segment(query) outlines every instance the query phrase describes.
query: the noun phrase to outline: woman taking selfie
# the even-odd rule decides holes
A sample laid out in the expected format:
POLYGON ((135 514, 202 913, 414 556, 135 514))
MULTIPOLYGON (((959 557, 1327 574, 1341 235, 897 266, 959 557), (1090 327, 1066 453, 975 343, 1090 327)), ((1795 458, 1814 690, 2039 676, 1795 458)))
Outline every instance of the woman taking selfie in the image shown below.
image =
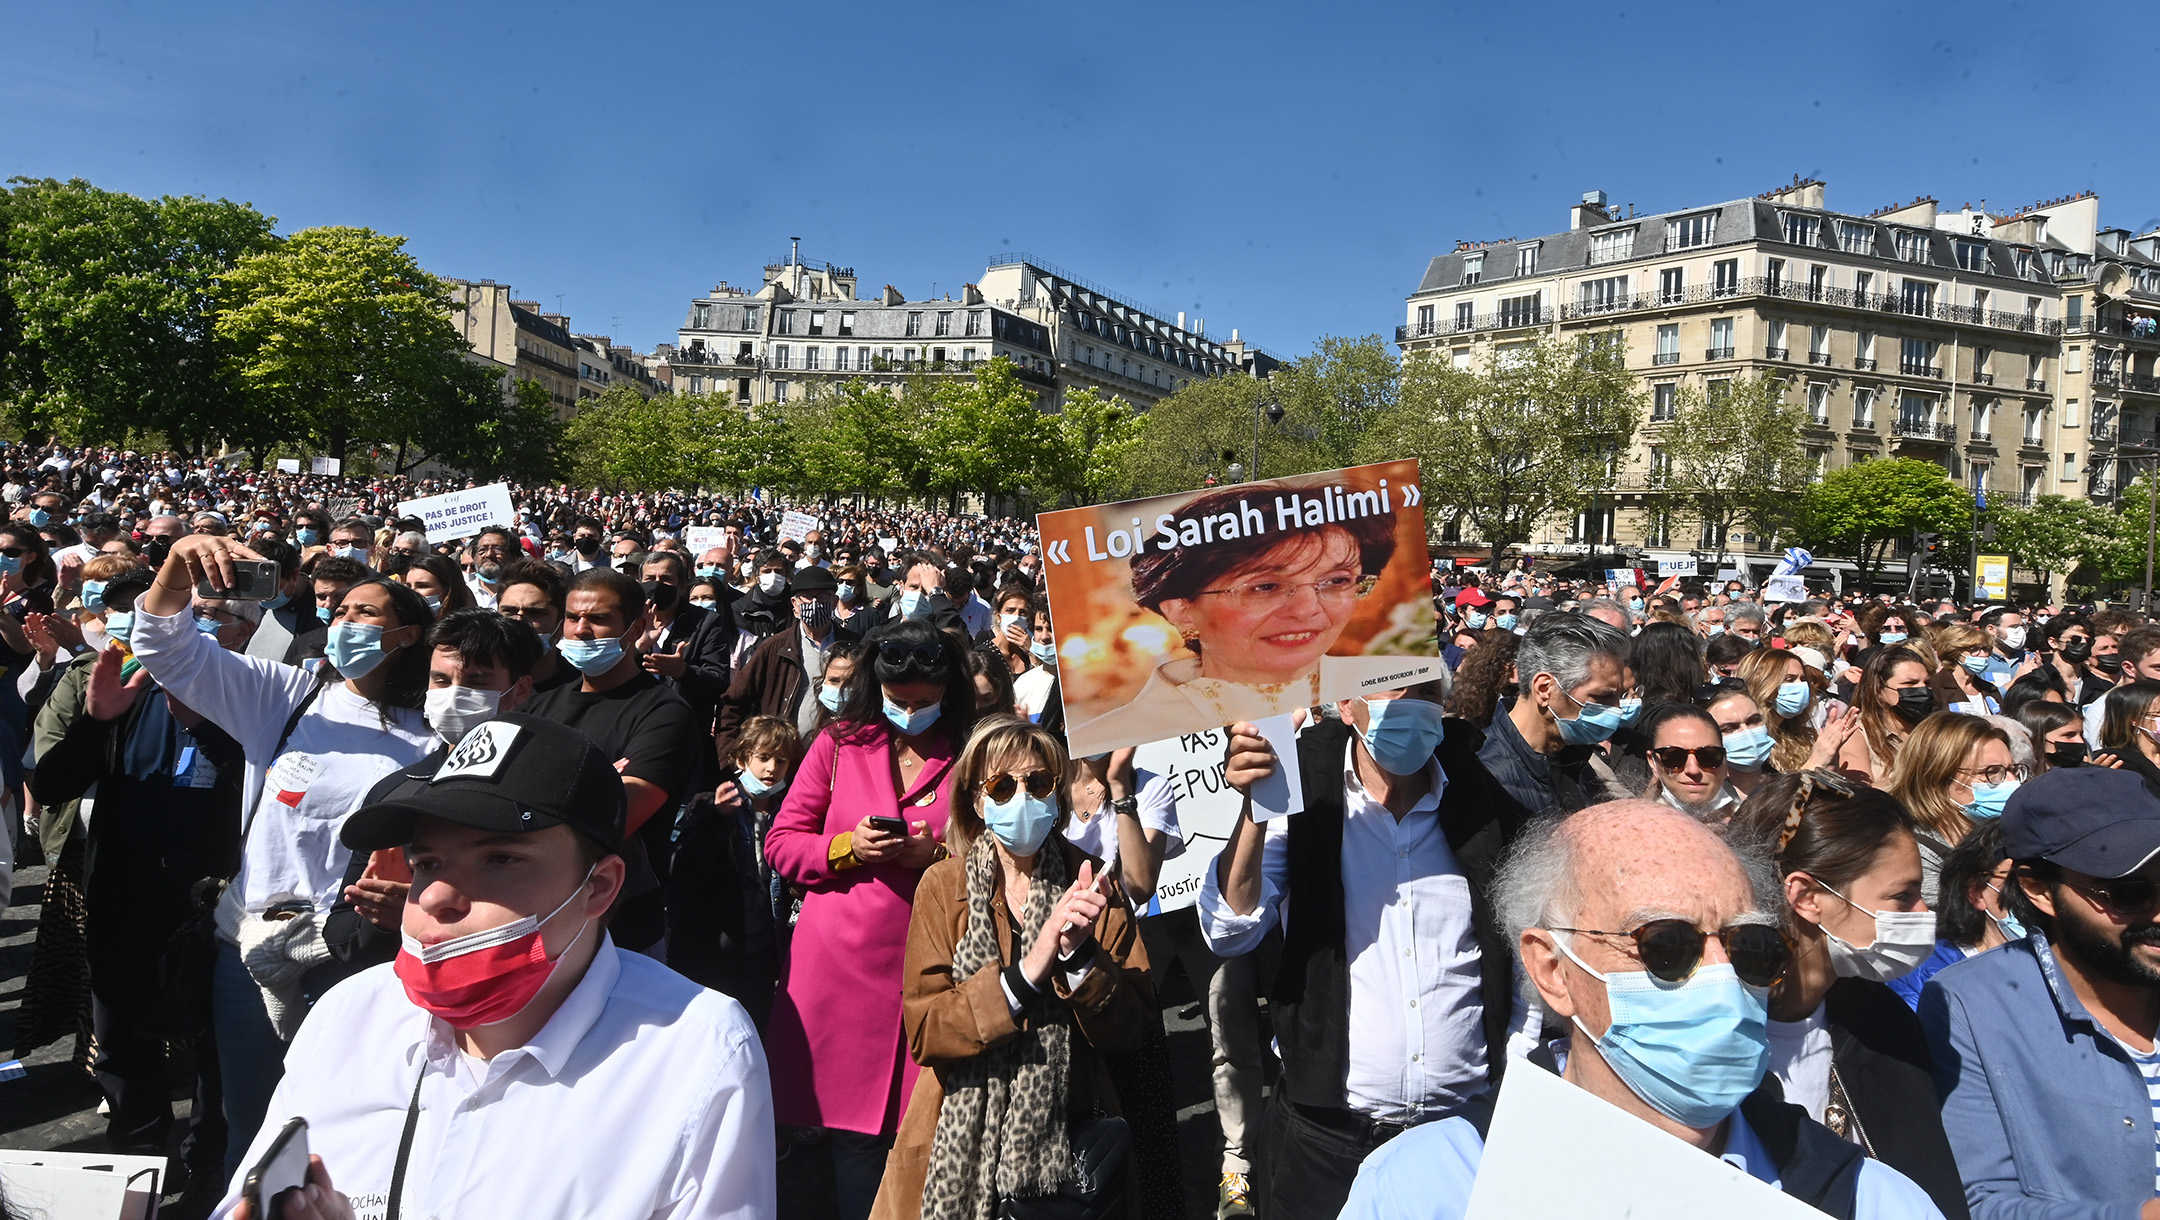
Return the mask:
POLYGON ((1002 716, 986 722, 968 743, 955 769, 949 831, 955 854, 924 874, 908 925, 903 1005, 908 1054, 920 1066, 872 1213, 881 1220, 971 1220, 994 1213, 1000 1198, 1054 1194, 1070 1168, 1076 1131, 1086 1140, 1090 1116, 1117 1112, 1100 1053, 1136 1050, 1157 1018, 1145 954, 1122 886, 1060 832, 1067 813, 1059 799, 1068 760, 1059 740, 1025 721, 1002 716))

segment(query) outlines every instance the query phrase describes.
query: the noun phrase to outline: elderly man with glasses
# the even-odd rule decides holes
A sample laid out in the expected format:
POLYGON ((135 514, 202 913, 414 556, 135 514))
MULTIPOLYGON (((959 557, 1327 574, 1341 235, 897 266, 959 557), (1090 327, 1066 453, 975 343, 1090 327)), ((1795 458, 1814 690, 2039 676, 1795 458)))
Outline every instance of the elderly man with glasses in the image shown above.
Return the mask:
POLYGON ((2028 930, 2024 938, 1946 968, 1927 983, 1919 1007, 1943 1104, 1943 1118, 1974 1217, 2087 1216, 2160 1217, 2160 960, 2160 801, 2130 772, 2082 767, 2046 771, 2013 793, 2001 818, 2004 852, 2014 863, 2004 909, 2028 930))
MULTIPOLYGON (((1539 1049, 1514 1070, 1554 1070, 1570 1083, 1829 1215, 1878 1220, 1941 1217, 1921 1188, 1784 1102, 1777 1077, 1768 1074, 1767 993, 1789 966, 1792 952, 1778 927, 1776 876, 1765 860, 1737 851, 1693 818, 1651 802, 1632 800, 1593 806, 1568 818, 1540 820, 1518 840, 1495 881, 1495 903, 1515 938, 1524 972, 1553 1023, 1573 1029, 1566 1042, 1539 1049)), ((1468 1113, 1410 1130, 1367 1159, 1342 1213, 1345 1220, 1429 1219, 1464 1215, 1482 1157, 1486 1114, 1468 1113)), ((1555 1169, 1565 1172, 1568 1132, 1554 1131, 1555 1169)))

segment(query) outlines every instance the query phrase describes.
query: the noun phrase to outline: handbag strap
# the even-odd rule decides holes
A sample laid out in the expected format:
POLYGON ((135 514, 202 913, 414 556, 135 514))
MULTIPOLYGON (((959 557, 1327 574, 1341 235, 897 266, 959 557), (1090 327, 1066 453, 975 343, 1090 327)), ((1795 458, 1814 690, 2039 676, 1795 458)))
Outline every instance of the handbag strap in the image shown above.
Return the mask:
POLYGON ((421 1058, 421 1069, 416 1081, 405 1119, 389 1192, 385 1220, 399 1220, 401 1200, 412 1146, 415 1136, 420 1105, 421 1090, 427 1071, 427 1061, 424 1049, 421 1058))
MULTIPOLYGON (((313 687, 293 710, 284 724, 270 756, 272 763, 280 756, 301 719, 313 705, 327 685, 327 680, 318 673, 313 687)), ((228 880, 238 872, 239 857, 244 856, 245 845, 252 829, 260 804, 259 798, 255 806, 249 809, 237 850, 233 868, 228 872, 228 880)))

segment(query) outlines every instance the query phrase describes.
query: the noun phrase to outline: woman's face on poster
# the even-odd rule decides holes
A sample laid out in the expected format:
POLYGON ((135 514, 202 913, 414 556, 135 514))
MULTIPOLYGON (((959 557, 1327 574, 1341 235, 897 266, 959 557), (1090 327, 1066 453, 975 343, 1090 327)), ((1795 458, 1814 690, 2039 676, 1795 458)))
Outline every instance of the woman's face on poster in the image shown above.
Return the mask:
POLYGON ((1161 613, 1188 639, 1201 658, 1201 673, 1207 677, 1250 684, 1283 683, 1313 671, 1341 634, 1355 610, 1362 576, 1357 545, 1346 530, 1329 529, 1281 544, 1252 562, 1213 578, 1195 597, 1164 600, 1161 613))

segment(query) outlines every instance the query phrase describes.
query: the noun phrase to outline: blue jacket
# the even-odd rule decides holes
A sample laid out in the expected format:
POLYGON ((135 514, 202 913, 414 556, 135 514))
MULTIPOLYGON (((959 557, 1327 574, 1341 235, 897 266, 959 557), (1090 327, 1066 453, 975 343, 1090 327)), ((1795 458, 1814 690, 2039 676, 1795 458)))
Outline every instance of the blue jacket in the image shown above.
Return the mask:
POLYGON ((1937 1089, 1944 1100, 1942 1117, 1974 1220, 2036 1220, 2040 1218, 2133 1220, 2155 1192, 2155 1115, 2138 1068, 2082 1005, 2061 973, 2044 934, 2034 928, 2028 937, 1943 968, 1924 988, 1918 1014, 1928 1038, 1937 1089))

